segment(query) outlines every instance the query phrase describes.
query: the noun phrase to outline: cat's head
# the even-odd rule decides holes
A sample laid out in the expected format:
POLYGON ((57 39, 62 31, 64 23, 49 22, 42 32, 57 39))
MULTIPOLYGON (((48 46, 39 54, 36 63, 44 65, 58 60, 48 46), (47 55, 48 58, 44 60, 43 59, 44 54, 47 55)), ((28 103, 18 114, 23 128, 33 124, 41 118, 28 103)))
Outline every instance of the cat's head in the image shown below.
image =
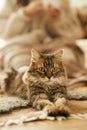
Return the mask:
POLYGON ((30 81, 37 82, 39 81, 40 83, 40 81, 47 84, 51 84, 55 82, 57 83, 57 82, 61 84, 61 85, 65 84, 67 77, 66 79, 66 74, 62 59, 63 51, 64 50, 60 50, 56 52, 51 54, 49 53, 50 54, 45 53, 41 53, 36 50, 32 49, 31 54, 31 62, 28 68, 23 77, 23 81, 27 84, 29 84, 30 81))

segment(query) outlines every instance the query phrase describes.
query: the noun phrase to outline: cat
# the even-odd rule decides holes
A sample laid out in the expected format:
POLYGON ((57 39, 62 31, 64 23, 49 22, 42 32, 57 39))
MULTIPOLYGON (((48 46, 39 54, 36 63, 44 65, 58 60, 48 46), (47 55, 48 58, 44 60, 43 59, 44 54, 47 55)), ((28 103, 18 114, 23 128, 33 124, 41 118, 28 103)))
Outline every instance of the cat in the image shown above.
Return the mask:
MULTIPOLYGON (((29 102, 28 104, 29 104, 34 108, 38 110, 42 110, 46 112, 47 112, 48 115, 61 115, 68 116, 70 112, 70 111, 67 104, 67 91, 66 87, 67 83, 67 76, 65 68, 62 60, 63 50, 60 50, 54 53, 48 53, 40 52, 34 49, 32 49, 31 52, 31 62, 25 73, 19 73, 15 70, 13 68, 7 69, 4 71, 7 76, 2 80, 1 84, 4 91, 7 96, 10 96, 9 99, 10 101, 11 97, 13 101, 13 99, 11 96, 18 97, 21 99, 23 99, 29 102)), ((2 104, 2 101, 0 101, 0 109, 4 110, 4 111, 8 109, 1 108, 2 104)), ((11 108, 15 108, 12 106, 11 106, 11 108)), ((15 103, 11 104, 13 105, 15 103)), ((18 98, 17 99, 18 101, 18 98)), ((5 106, 6 108, 6 105, 5 106)))

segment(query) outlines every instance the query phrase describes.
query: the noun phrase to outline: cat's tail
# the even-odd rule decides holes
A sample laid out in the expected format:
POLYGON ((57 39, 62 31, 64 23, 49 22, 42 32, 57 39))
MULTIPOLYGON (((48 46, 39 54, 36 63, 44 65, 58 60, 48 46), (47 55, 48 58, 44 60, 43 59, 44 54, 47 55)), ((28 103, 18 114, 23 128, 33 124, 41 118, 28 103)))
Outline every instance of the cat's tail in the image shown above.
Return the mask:
POLYGON ((29 101, 27 100, 22 99, 18 97, 14 97, 8 96, 10 97, 0 97, 0 113, 4 113, 9 112, 15 108, 17 108, 26 107, 30 105, 29 101))

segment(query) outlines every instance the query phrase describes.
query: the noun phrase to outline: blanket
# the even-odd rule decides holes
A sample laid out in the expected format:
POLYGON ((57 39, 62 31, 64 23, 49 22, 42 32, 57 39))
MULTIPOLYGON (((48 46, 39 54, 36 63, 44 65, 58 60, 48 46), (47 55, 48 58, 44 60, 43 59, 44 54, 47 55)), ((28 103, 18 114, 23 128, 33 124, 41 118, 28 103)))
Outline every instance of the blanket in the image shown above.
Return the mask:
POLYGON ((48 116, 46 115, 48 114, 43 111, 37 111, 34 109, 28 106, 27 105, 28 102, 26 102, 24 107, 19 109, 15 109, 10 113, 8 113, 0 114, 0 127, 11 125, 19 125, 23 123, 34 121, 47 120, 56 120, 60 121, 70 119, 87 119, 87 101, 83 101, 69 100, 68 103, 68 105, 71 110, 71 112, 69 117, 57 116, 48 116), (26 106, 28 107, 25 107, 26 106))

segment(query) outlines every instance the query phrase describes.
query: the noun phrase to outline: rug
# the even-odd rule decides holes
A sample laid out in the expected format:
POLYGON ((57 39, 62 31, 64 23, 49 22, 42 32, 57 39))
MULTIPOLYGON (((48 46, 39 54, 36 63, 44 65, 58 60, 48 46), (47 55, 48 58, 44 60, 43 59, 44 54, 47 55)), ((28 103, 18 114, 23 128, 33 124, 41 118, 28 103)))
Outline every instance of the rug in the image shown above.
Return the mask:
POLYGON ((0 127, 12 125, 18 125, 28 122, 34 121, 47 120, 52 120, 52 121, 56 120, 60 121, 70 119, 87 119, 87 100, 82 101, 76 100, 69 100, 68 103, 68 105, 71 110, 70 116, 69 117, 57 116, 53 117, 55 116, 48 116, 46 115, 48 114, 43 111, 37 111, 34 109, 30 107, 24 108, 15 109, 13 110, 9 113, 0 114, 0 127))

